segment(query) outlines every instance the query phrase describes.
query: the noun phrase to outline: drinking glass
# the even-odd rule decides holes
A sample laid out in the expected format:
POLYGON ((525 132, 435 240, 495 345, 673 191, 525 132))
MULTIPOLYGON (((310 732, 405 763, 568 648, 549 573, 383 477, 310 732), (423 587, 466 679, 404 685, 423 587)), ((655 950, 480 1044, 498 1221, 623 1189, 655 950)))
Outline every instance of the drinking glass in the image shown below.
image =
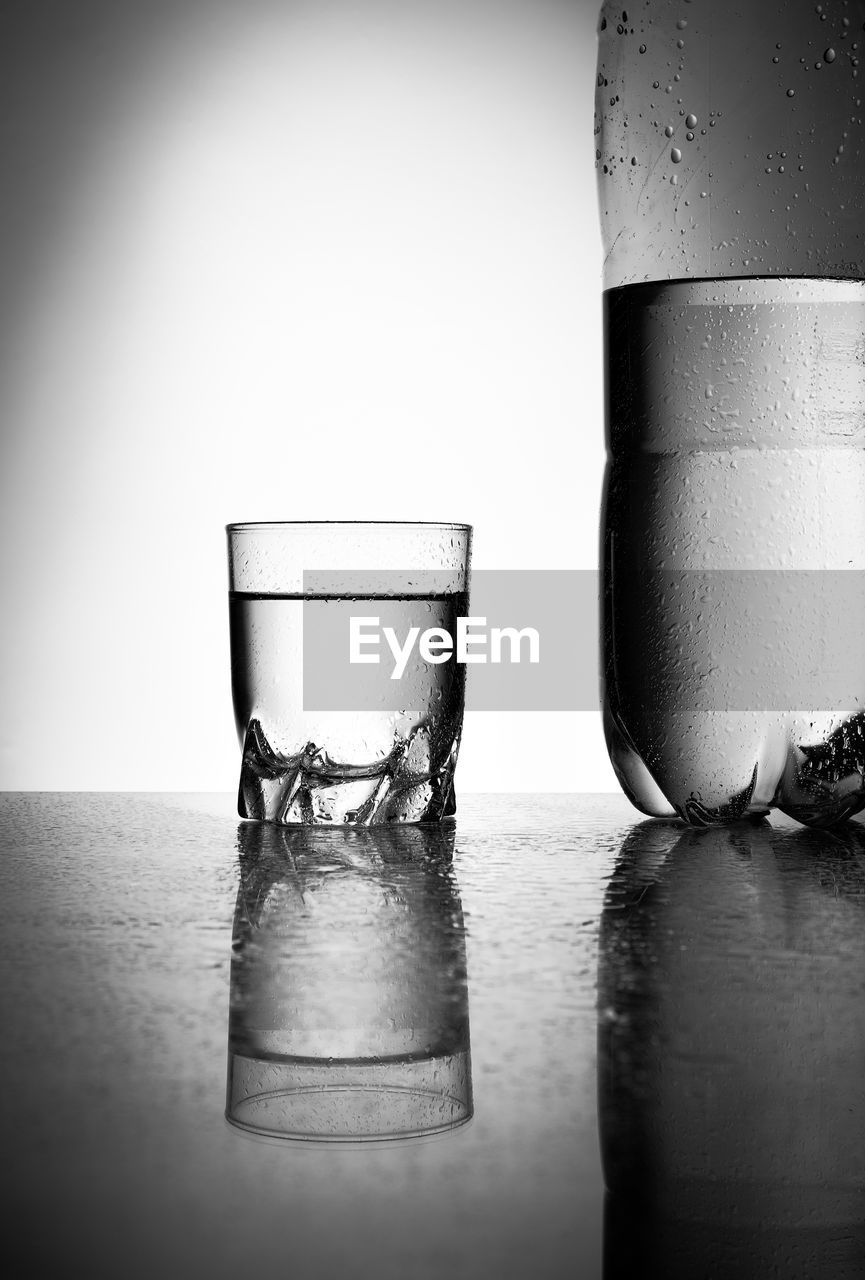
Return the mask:
POLYGON ((337 823, 368 825, 438 821, 455 811, 453 779, 463 721, 465 670, 452 651, 422 643, 424 637, 456 636, 456 620, 467 611, 471 528, 461 524, 340 522, 300 523, 237 523, 228 526, 230 635, 233 704, 242 757, 238 805, 240 816, 284 824, 323 825, 337 823), (396 663, 394 646, 405 659, 396 663))

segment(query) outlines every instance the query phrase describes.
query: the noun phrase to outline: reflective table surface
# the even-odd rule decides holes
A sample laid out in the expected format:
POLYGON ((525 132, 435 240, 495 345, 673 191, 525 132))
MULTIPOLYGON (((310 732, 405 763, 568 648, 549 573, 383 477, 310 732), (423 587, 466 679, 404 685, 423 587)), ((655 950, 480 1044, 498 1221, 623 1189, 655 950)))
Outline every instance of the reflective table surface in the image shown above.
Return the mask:
POLYGON ((441 828, 319 833, 240 822, 229 795, 29 793, 2 796, 4 1203, 16 1276, 234 1277, 269 1272, 297 1277, 708 1277, 842 1280, 865 1275, 865 826, 856 820, 838 833, 809 832, 782 818, 698 832, 641 817, 619 796, 461 796, 456 821, 441 828))

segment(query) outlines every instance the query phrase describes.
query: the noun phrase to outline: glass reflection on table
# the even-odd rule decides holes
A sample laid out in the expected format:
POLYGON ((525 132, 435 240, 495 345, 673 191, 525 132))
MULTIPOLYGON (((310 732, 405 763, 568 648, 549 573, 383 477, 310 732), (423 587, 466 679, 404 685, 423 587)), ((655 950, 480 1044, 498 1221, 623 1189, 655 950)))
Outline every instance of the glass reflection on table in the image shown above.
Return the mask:
POLYGON ((232 1124, 264 1136, 325 1141, 409 1138, 454 1128, 471 1118, 472 1102, 464 924, 453 866, 454 825, 316 828, 249 822, 238 826, 240 883, 233 930, 226 1117, 232 1124))
POLYGON ((759 1280, 774 1274, 789 1280, 840 1280, 865 1275, 865 833, 857 822, 836 833, 776 827, 765 821, 694 831, 666 822, 647 822, 631 830, 622 847, 605 898, 600 941, 598 997, 598 1095, 602 1154, 608 1195, 605 1228, 605 1280, 648 1275, 759 1280))

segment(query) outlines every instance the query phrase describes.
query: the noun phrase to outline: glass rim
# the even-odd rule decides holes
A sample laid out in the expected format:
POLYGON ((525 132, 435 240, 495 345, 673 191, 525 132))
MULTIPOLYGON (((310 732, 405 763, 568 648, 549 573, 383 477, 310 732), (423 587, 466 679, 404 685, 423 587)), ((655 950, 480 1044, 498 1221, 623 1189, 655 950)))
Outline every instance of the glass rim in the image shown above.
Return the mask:
POLYGON ((327 520, 323 521, 260 521, 228 523, 225 527, 227 533, 253 531, 326 528, 330 529, 377 528, 384 530, 412 529, 449 530, 471 533, 474 527, 470 524, 457 522, 438 522, 418 521, 327 520))

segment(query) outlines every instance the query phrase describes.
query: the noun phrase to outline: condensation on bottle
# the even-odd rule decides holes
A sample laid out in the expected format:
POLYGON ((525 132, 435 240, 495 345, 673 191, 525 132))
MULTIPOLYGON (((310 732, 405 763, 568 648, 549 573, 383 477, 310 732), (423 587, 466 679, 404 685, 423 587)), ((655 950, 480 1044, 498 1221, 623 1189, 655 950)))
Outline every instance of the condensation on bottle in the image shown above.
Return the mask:
POLYGON ((640 811, 701 826, 765 814, 774 806, 808 824, 831 827, 865 807, 865 352, 865 149, 860 61, 865 45, 865 0, 843 0, 820 9, 804 0, 653 0, 633 10, 606 2, 600 13, 596 92, 595 151, 604 252, 607 448, 602 537, 604 725, 610 757, 625 793, 640 811))

